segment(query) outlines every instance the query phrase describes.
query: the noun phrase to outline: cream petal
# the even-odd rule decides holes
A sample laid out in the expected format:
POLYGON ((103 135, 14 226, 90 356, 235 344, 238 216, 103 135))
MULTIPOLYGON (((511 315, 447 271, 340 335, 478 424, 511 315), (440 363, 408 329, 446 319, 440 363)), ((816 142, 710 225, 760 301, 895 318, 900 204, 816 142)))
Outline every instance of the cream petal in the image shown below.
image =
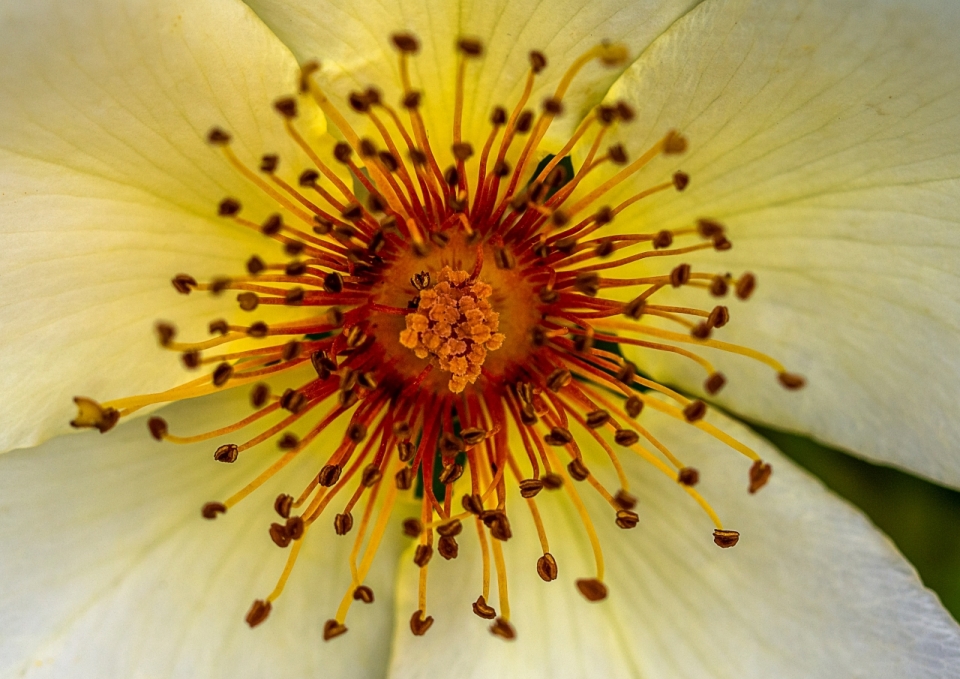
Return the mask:
MULTIPOLYGON (((104 437, 94 434, 58 438, 30 451, 15 451, 0 457, 0 601, 5 612, 0 623, 0 677, 229 677, 233 679, 273 676, 381 677, 385 670, 391 624, 394 575, 402 537, 398 526, 390 526, 367 582, 377 597, 373 605, 356 604, 347 619, 349 633, 327 644, 322 641, 323 622, 331 617, 350 581, 349 556, 353 536, 338 538, 325 518, 310 531, 286 589, 266 621, 252 630, 243 621, 252 601, 270 593, 289 553, 276 547, 267 534, 278 492, 298 493, 332 449, 307 450, 293 468, 212 522, 200 517, 202 503, 224 499, 276 459, 272 444, 246 451, 233 466, 215 462, 210 454, 223 439, 180 447, 151 440, 142 421, 124 423, 104 437)), ((238 391, 172 406, 162 411, 173 432, 196 432, 231 422, 250 413, 246 395, 238 391)))
MULTIPOLYGON (((561 492, 541 492, 537 501, 559 569, 559 579, 546 584, 534 573, 540 547, 526 509, 518 504, 512 514, 513 537, 504 547, 509 575, 511 615, 518 637, 511 643, 493 637, 470 609, 481 586, 479 556, 472 535, 462 539, 459 559, 430 566, 428 611, 437 620, 424 637, 413 637, 404 623, 416 606, 416 568, 404 558, 398 588, 397 628, 390 676, 399 679, 437 676, 518 678, 536 676, 565 677, 733 678, 960 677, 960 629, 894 548, 860 513, 843 503, 753 433, 719 414, 711 420, 758 450, 775 470, 769 485, 752 497, 746 491, 748 461, 701 432, 648 409, 640 420, 701 474, 700 489, 730 526, 743 535, 735 548, 723 550, 713 545, 711 523, 678 485, 632 455, 622 457, 639 503, 640 526, 629 531, 615 527, 611 507, 584 483, 577 486, 592 515, 604 549, 609 599, 590 604, 575 590, 574 579, 595 575, 590 549, 577 515, 561 492)), ((605 483, 617 483, 608 462, 588 457, 589 468, 605 483)))
MULTIPOLYGON (((637 153, 673 127, 689 136, 691 152, 678 160, 656 161, 636 183, 608 199, 614 205, 631 190, 659 182, 679 165, 693 177, 685 194, 660 195, 642 202, 618 221, 620 230, 681 227, 704 215, 725 221, 734 245, 732 251, 684 258, 702 272, 755 272, 759 290, 747 305, 729 301, 733 322, 714 337, 764 350, 809 380, 801 394, 778 391, 771 374, 743 360, 712 356, 730 381, 719 402, 748 418, 804 433, 872 459, 899 466, 952 486, 960 485, 960 421, 954 416, 960 385, 957 339, 960 328, 960 227, 960 115, 960 48, 953 38, 960 26, 956 3, 860 0, 853 2, 707 2, 675 25, 615 84, 610 95, 634 101, 639 117, 630 129, 629 147, 637 153)), ((676 359, 632 353, 657 376, 697 389, 705 377, 676 359)), ((711 308, 718 300, 686 290, 657 297, 711 308)))
MULTIPOLYGON (((29 3, 5 3, 0 10, 0 186, 0 232, 3 236, 0 294, 5 349, 0 357, 0 388, 6 396, 0 419, 0 449, 31 445, 65 429, 75 410, 70 398, 79 393, 104 398, 164 388, 184 379, 173 358, 161 356, 151 335, 153 322, 161 317, 206 336, 206 321, 223 314, 224 304, 179 299, 169 284, 170 277, 183 271, 202 277, 240 272, 243 260, 263 244, 215 216, 217 203, 228 194, 241 198, 257 222, 272 210, 204 139, 213 124, 234 132, 238 154, 251 161, 267 150, 295 159, 271 102, 296 86, 297 66, 291 54, 245 6, 233 0, 149 2, 139 0, 83 2, 42 0, 29 3)), ((315 133, 323 131, 323 121, 314 114, 308 121, 315 133)))
MULTIPOLYGON (((571 61, 603 40, 625 43, 634 57, 698 0, 616 0, 608 2, 517 0, 434 2, 427 0, 360 0, 246 0, 257 13, 293 51, 301 61, 319 59, 324 66, 322 82, 340 101, 350 92, 375 85, 383 89, 390 104, 400 100, 398 60, 388 36, 403 29, 415 32, 422 41, 422 52, 413 60, 412 77, 424 94, 424 114, 433 145, 449 158, 455 93, 455 41, 464 36, 479 38, 486 48, 482 62, 469 65, 465 90, 464 139, 472 142, 478 151, 489 130, 488 118, 495 105, 512 106, 522 92, 529 65, 528 51, 541 49, 550 61, 529 102, 536 108, 553 90, 571 61)), ((552 136, 565 137, 590 106, 596 104, 623 67, 608 69, 592 66, 585 69, 565 100, 567 113, 551 129, 552 136)))

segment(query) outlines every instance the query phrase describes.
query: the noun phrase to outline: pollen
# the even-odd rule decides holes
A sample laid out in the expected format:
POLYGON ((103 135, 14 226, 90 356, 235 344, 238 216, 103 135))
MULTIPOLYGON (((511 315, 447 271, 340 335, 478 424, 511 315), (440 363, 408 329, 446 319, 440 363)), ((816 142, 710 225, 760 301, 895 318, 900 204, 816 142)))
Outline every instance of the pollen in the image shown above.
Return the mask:
POLYGON ((616 67, 630 56, 621 44, 601 42, 557 69, 546 52, 531 49, 523 90, 515 101, 496 102, 483 128, 466 132, 463 122, 468 78, 485 51, 481 41, 462 35, 451 48, 454 100, 444 130, 429 130, 419 108, 431 94, 416 87, 409 66, 420 54, 420 40, 409 32, 383 38, 396 52, 400 97, 390 102, 375 82, 340 99, 328 96, 322 65, 305 63, 292 94, 272 103, 278 123, 308 161, 299 166, 268 148, 252 159, 239 155, 230 132, 214 126, 206 142, 260 197, 254 210, 234 196, 210 196, 210 217, 259 235, 267 247, 242 259, 231 276, 204 280, 172 270, 170 295, 213 295, 225 306, 223 316, 211 319, 206 338, 182 338, 168 320, 155 324, 159 350, 179 353, 187 378, 169 391, 99 401, 78 395, 74 426, 108 432, 121 420, 151 406, 238 388, 249 390, 250 414, 199 433, 177 433, 177 423, 150 416, 144 435, 166 444, 209 443, 208 462, 216 467, 249 458, 262 460, 262 470, 226 496, 200 506, 198 520, 234 521, 239 508, 263 516, 263 539, 288 555, 272 592, 252 592, 247 625, 265 624, 286 588, 304 542, 320 531, 354 544, 342 567, 351 580, 319 634, 330 643, 351 630, 347 623, 353 605, 378 605, 373 589, 365 581, 396 511, 415 506, 400 522, 419 576, 409 630, 420 637, 435 628, 427 571, 455 567, 462 540, 476 540, 482 560, 469 606, 492 635, 508 643, 525 632, 511 621, 509 568, 505 553, 519 521, 531 523, 538 537, 540 555, 526 564, 549 588, 562 579, 589 606, 619 594, 609 581, 597 521, 630 533, 645 520, 622 459, 628 455, 649 464, 669 486, 704 511, 696 530, 724 550, 740 541, 699 491, 702 474, 659 437, 650 417, 651 410, 726 444, 744 479, 737 491, 753 495, 770 483, 774 469, 747 446, 712 424, 710 400, 734 378, 711 361, 754 361, 771 369, 771 388, 801 389, 806 381, 764 352, 722 340, 725 326, 736 321, 722 298, 751 299, 760 284, 751 272, 733 274, 698 265, 693 254, 733 248, 726 226, 708 215, 673 229, 633 219, 633 205, 686 189, 696 179, 675 167, 691 143, 679 130, 663 129, 648 149, 610 142, 611 133, 637 124, 637 115, 626 101, 608 101, 589 109, 555 154, 542 147, 553 121, 572 114, 565 100, 573 81, 586 69, 616 67), (701 398, 657 382, 628 357, 630 347, 671 354, 702 371, 701 398), (577 573, 559 563, 549 545, 571 539, 589 544, 593 564, 577 573), (554 494, 573 509, 577 525, 551 526, 540 513, 544 494, 554 494), (323 113, 342 141, 325 146, 302 120, 307 107, 323 113), (539 80, 554 72, 556 87, 544 100, 530 101, 539 80), (277 497, 264 497, 263 486, 272 479, 288 484, 277 497), (602 500, 603 512, 589 512, 582 496, 591 492, 602 500))

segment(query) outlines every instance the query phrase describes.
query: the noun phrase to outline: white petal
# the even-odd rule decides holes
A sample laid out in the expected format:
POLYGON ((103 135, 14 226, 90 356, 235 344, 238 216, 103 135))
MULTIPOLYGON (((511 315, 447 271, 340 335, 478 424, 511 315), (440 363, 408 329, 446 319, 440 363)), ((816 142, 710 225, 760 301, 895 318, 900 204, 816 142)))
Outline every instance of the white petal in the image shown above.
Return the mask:
MULTIPOLYGON (((768 486, 753 497, 746 492, 747 461, 703 433, 648 410, 640 419, 701 473, 700 489, 729 524, 743 535, 735 548, 723 550, 713 545, 710 522, 678 485, 635 457, 622 457, 639 499, 640 525, 631 531, 616 528, 610 507, 584 483, 577 486, 590 510, 604 548, 609 599, 590 604, 575 590, 574 579, 594 576, 591 553, 577 515, 561 492, 543 492, 537 497, 552 550, 558 562, 559 579, 544 584, 534 572, 540 548, 528 514, 518 502, 512 516, 513 537, 506 545, 512 618, 518 637, 513 643, 494 638, 470 609, 480 590, 480 567, 475 541, 465 534, 457 561, 431 565, 428 612, 437 619, 424 638, 413 637, 403 623, 415 607, 415 568, 404 559, 397 598, 399 619, 390 677, 423 679, 440 674, 461 677, 605 677, 783 679, 868 677, 895 678, 960 677, 960 629, 919 581, 912 568, 868 521, 743 427, 717 415, 713 421, 760 451, 776 470, 768 486)), ((608 464, 589 458, 590 469, 605 483, 617 482, 608 464)))
MULTIPOLYGON (((289 551, 278 549, 266 534, 270 523, 277 519, 271 505, 278 492, 298 493, 332 449, 306 450, 291 472, 273 480, 213 522, 202 519, 198 510, 205 501, 223 500, 276 458, 271 444, 245 452, 233 466, 215 462, 210 454, 223 439, 181 447, 151 440, 142 421, 134 421, 102 436, 95 433, 57 438, 35 449, 0 455, 0 601, 5 612, 0 621, 0 676, 93 678, 124 677, 253 678, 271 676, 381 677, 386 663, 392 615, 392 587, 401 531, 391 525, 367 581, 377 597, 372 605, 355 604, 347 620, 350 632, 329 643, 322 642, 322 625, 332 616, 350 580, 348 558, 353 536, 338 538, 325 518, 310 531, 286 589, 266 621, 253 630, 243 620, 253 600, 268 595, 282 570, 289 551)), ((176 405, 162 411, 174 432, 196 432, 231 422, 249 413, 245 393, 235 392, 176 405)))
MULTIPOLYGON (((960 115, 960 49, 955 38, 960 21, 957 3, 860 0, 853 2, 707 2, 678 23, 641 58, 610 92, 636 102, 638 118, 631 128, 630 149, 641 150, 673 127, 689 136, 691 152, 678 160, 656 161, 638 185, 660 182, 677 164, 693 176, 685 194, 661 195, 645 201, 619 223, 621 229, 681 227, 704 215, 726 222, 734 250, 689 259, 700 271, 757 273, 759 290, 747 305, 731 302, 732 323, 715 336, 766 351, 808 378, 808 388, 798 395, 773 388, 772 375, 741 360, 716 359, 731 381, 720 402, 750 418, 812 435, 824 441, 952 485, 960 484, 960 420, 953 416, 960 391, 957 339, 960 328, 960 115)), ((644 356, 644 367, 696 389, 704 377, 663 356, 644 356)), ((687 291, 674 298, 710 308, 717 300, 687 291)))
MULTIPOLYGON (((343 98, 351 91, 375 85, 384 90, 391 105, 399 100, 399 71, 389 35, 404 30, 413 31, 422 41, 422 50, 413 63, 414 86, 424 91, 424 113, 434 147, 447 157, 452 134, 456 74, 455 42, 460 37, 479 37, 485 47, 484 59, 468 67, 469 84, 465 89, 464 136, 478 151, 489 130, 489 117, 494 105, 512 107, 522 92, 529 65, 528 51, 541 50, 550 62, 529 101, 534 109, 553 91, 569 64, 578 56, 603 40, 625 43, 634 57, 696 2, 696 0, 617 0, 606 2, 516 0, 437 2, 426 0, 319 0, 246 0, 259 15, 293 51, 301 61, 318 59, 325 65, 322 80, 344 109, 343 98)), ((623 67, 606 70, 594 65, 585 69, 565 100, 568 113, 550 131, 563 137, 600 98, 623 67)))
POLYGON ((167 387, 184 378, 173 357, 161 355, 151 334, 158 316, 205 334, 206 321, 223 314, 224 304, 182 300, 168 282, 178 272, 199 276, 234 274, 262 241, 215 217, 217 203, 228 194, 240 197, 257 221, 266 216, 266 205, 204 139, 211 126, 220 125, 235 133, 239 155, 251 159, 266 151, 285 153, 290 147, 271 102, 295 87, 297 67, 293 57, 248 8, 233 0, 152 2, 138 0, 83 2, 43 0, 29 3, 5 3, 0 10, 0 227, 3 239, 0 293, 5 348, 0 357, 0 387, 5 395, 0 424, 0 449, 34 444, 65 429, 74 412, 71 397, 79 393, 102 398, 167 387))

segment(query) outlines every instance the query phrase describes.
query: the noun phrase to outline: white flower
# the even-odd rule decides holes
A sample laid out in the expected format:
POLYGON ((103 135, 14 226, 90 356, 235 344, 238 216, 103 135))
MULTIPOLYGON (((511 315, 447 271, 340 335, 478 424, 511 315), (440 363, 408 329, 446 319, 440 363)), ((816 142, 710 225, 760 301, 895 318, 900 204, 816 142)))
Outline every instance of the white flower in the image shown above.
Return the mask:
MULTIPOLYGON (((531 48, 562 64, 605 39, 625 43, 636 58, 623 73, 597 70, 576 81, 553 142, 566 138, 579 117, 605 97, 629 101, 637 113, 624 144, 642 150, 675 127, 692 141, 682 167, 694 178, 689 190, 636 206, 635 221, 675 229, 704 214, 724 220, 737 247, 696 258, 706 267, 754 271, 761 283, 751 303, 737 306, 724 338, 769 352, 808 378, 807 390, 787 395, 748 361, 722 359, 729 385, 717 401, 741 416, 800 432, 953 486, 960 486, 960 363, 956 349, 960 303, 960 74, 960 8, 949 2, 876 0, 823 2, 503 1, 173 0, 10 0, 0 3, 0 258, 0 304, 4 311, 0 442, 8 451, 0 462, 0 677, 406 677, 460 676, 746 677, 960 677, 960 629, 881 534, 747 429, 718 412, 709 419, 755 449, 778 470, 764 492, 750 497, 729 449, 688 426, 649 410, 642 415, 661 439, 702 471, 702 490, 744 537, 735 550, 717 550, 689 498, 633 458, 623 459, 642 504, 642 523, 631 533, 598 522, 607 560, 609 600, 588 605, 569 581, 590 569, 591 555, 571 506, 547 497, 540 506, 563 577, 543 584, 531 566, 540 552, 532 526, 515 519, 507 554, 516 642, 496 640, 469 610, 480 580, 476 545, 464 539, 458 560, 431 566, 430 608, 438 622, 427 636, 413 637, 406 623, 416 604, 416 571, 399 527, 391 524, 367 580, 377 601, 351 610, 350 633, 324 644, 321 629, 350 583, 347 542, 327 531, 309 537, 283 599, 266 623, 251 631, 242 621, 252 599, 272 589, 285 558, 265 537, 262 512, 245 507, 212 524, 196 517, 201 503, 228 494, 260 470, 263 458, 216 466, 205 443, 176 448, 146 439, 142 421, 122 425, 108 435, 65 436, 75 394, 116 396, 161 390, 185 379, 175 359, 147 339, 157 318, 175 319, 184 335, 204 333, 207 320, 223 313, 222 299, 173 296, 168 278, 181 270, 208 277, 234 270, 262 241, 213 216, 215 202, 230 194, 253 208, 270 206, 202 141, 213 123, 229 128, 243 158, 267 151, 298 157, 270 104, 296 86, 298 61, 323 60, 323 84, 336 99, 374 82, 396 99, 396 62, 387 37, 396 30, 414 30, 424 43, 414 69, 430 130, 448 130, 455 74, 452 44, 462 34, 482 39, 486 56, 468 76, 464 136, 476 139, 493 105, 513 101, 522 89, 531 48)), ((184 431, 201 431, 248 415, 247 395, 236 390, 167 407, 163 417, 184 431)), ((633 358, 660 379, 696 390, 703 378, 650 351, 633 358)), ((563 72, 558 68, 533 95, 541 100, 563 72)), ((325 124, 318 116, 309 122, 319 139, 325 124)))

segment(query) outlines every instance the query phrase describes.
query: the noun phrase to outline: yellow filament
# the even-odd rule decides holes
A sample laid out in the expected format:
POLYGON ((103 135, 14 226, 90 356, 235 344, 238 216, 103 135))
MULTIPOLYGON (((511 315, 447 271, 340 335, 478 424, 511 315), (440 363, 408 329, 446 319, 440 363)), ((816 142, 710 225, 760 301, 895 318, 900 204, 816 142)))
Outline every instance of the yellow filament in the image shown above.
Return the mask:
POLYGON ((604 574, 604 561, 600 541, 586 507, 576 490, 572 479, 567 473, 565 467, 561 464, 553 451, 547 447, 547 453, 553 460, 558 470, 564 477, 563 487, 567 492, 579 515, 582 523, 590 541, 596 565, 597 579, 602 581, 604 574))
POLYGON ((489 601, 490 590, 491 571, 487 537, 481 520, 478 517, 475 522, 478 534, 482 557, 482 594, 485 600, 489 601))
POLYGON ((491 543, 497 574, 498 593, 500 612, 500 617, 509 622, 510 615, 507 576, 507 571, 502 552, 502 547, 499 540, 493 539, 491 543))
POLYGON ((276 600, 282 592, 290 575, 300 553, 306 534, 306 529, 300 539, 293 541, 289 555, 283 571, 274 589, 267 598, 267 601, 272 602, 276 600))

